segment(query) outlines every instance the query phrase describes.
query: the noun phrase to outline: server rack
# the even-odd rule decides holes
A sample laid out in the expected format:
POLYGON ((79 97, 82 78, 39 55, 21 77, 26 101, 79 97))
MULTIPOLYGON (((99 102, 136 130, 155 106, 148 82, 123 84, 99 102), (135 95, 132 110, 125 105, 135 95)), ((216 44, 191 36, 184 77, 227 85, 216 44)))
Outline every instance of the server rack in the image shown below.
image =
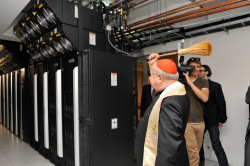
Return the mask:
POLYGON ((41 22, 34 17, 30 15, 30 20, 38 24, 41 29, 41 34, 36 33, 36 37, 31 37, 32 30, 27 29, 32 23, 24 20, 27 26, 24 30, 30 37, 29 47, 30 55, 35 61, 35 65, 29 66, 27 75, 28 79, 27 85, 29 89, 28 94, 28 109, 23 111, 20 121, 20 127, 23 123, 23 137, 25 141, 30 143, 32 147, 39 151, 42 155, 51 160, 54 164, 70 166, 76 165, 93 166, 106 165, 111 166, 115 165, 128 166, 133 165, 133 122, 132 69, 132 62, 131 58, 97 51, 88 51, 80 54, 77 50, 93 49, 106 51, 106 39, 103 33, 102 18, 102 14, 92 10, 83 7, 79 5, 79 17, 78 19, 77 5, 82 1, 73 1, 76 3, 64 0, 40 0, 35 10, 38 11, 39 16, 44 17, 41 22), (102 145, 98 139, 99 137, 107 142, 102 145), (47 11, 53 11, 52 15, 45 16, 47 11), (50 47, 54 52, 50 53, 46 46, 50 47), (112 128, 112 124, 118 122, 118 126, 112 128), (69 41, 62 44, 63 37, 69 41), (111 82, 111 80, 117 78, 119 82, 111 82), (90 17, 84 17, 83 13, 87 14, 90 17), (109 91, 107 96, 102 95, 109 91), (52 24, 54 16, 56 21, 52 24), (125 102, 123 98, 129 98, 125 102), (115 100, 114 104, 109 102, 115 100), (98 79, 98 84, 94 81, 98 79), (46 29, 45 24, 49 27, 46 29))
POLYGON ((79 102, 80 130, 80 145, 81 149, 80 153, 81 163, 90 165, 92 164, 96 166, 101 165, 114 166, 118 165, 123 166, 133 165, 133 59, 129 57, 119 56, 113 54, 100 52, 92 50, 84 53, 79 58, 78 65, 79 63, 79 99, 84 102, 79 102), (89 151, 89 156, 85 158, 85 154, 89 151), (100 138, 106 142, 101 144, 100 138))
POLYGON ((64 120, 64 134, 63 141, 64 149, 65 165, 70 166, 75 166, 75 158, 74 137, 74 121, 73 100, 73 71, 77 66, 77 54, 76 52, 72 52, 72 53, 67 55, 67 58, 65 55, 62 59, 63 73, 62 72, 63 93, 62 100, 63 104, 64 120))
POLYGON ((8 74, 8 97, 9 109, 8 113, 9 111, 9 129, 12 133, 13 132, 12 125, 12 93, 11 95, 12 89, 11 90, 12 86, 12 80, 11 82, 12 76, 10 71, 8 74))
POLYGON ((46 149, 44 147, 44 124, 43 107, 43 82, 44 64, 42 63, 40 63, 36 65, 37 69, 36 73, 37 75, 37 101, 38 119, 38 133, 39 143, 39 147, 38 151, 43 155, 44 155, 44 151, 42 150, 46 149))
POLYGON ((64 121, 62 109, 62 84, 61 75, 62 69, 61 64, 61 60, 62 59, 58 58, 56 59, 48 61, 49 79, 49 120, 50 128, 49 126, 50 136, 49 134, 50 142, 50 153, 51 151, 50 161, 56 165, 64 166, 64 160, 63 139, 63 121, 64 121))
POLYGON ((15 73, 13 70, 11 73, 10 71, 11 77, 11 84, 10 82, 11 86, 11 132, 15 134, 15 87, 14 83, 15 85, 15 79, 14 81, 15 77, 15 73))
POLYGON ((102 22, 103 17, 103 13, 95 11, 92 10, 85 7, 79 7, 79 15, 82 17, 79 17, 79 29, 78 27, 79 33, 79 50, 93 49, 101 51, 105 51, 107 50, 106 45, 106 35, 104 34, 103 27, 103 20, 102 22), (84 17, 84 16, 88 16, 89 17, 84 17))
POLYGON ((20 132, 21 134, 20 129, 21 129, 20 126, 20 122, 19 124, 20 120, 21 114, 19 114, 18 105, 18 99, 19 101, 18 94, 18 70, 16 70, 15 72, 14 70, 13 83, 13 99, 14 103, 13 101, 14 118, 14 134, 17 136, 19 136, 20 132))
POLYGON ((38 125, 39 145, 39 153, 41 153, 44 157, 49 158, 50 158, 49 143, 49 130, 48 125, 49 127, 48 108, 48 70, 47 63, 43 62, 45 63, 41 63, 37 64, 37 98, 38 118, 38 125))
POLYGON ((66 165, 73 166, 83 165, 90 166, 97 166, 101 165, 108 166, 126 166, 133 165, 133 106, 133 61, 131 57, 119 56, 108 53, 91 50, 78 55, 63 56, 63 81, 64 85, 63 98, 63 107, 65 110, 65 153, 66 165))
POLYGON ((55 13, 56 17, 63 23, 74 26, 78 26, 78 12, 77 14, 78 7, 78 3, 80 4, 81 2, 73 3, 72 1, 58 0, 40 0, 41 3, 47 3, 47 4, 51 10, 55 13))
POLYGON ((17 87, 17 97, 18 101, 17 104, 18 118, 17 120, 19 124, 18 128, 19 132, 19 135, 20 139, 21 139, 29 143, 30 143, 31 131, 31 125, 30 127, 31 117, 32 117, 29 109, 28 108, 29 105, 28 100, 28 92, 30 89, 30 87, 28 85, 28 69, 26 68, 21 68, 16 72, 17 80, 16 89, 17 87))
POLYGON ((10 109, 9 104, 9 73, 6 74, 6 77, 5 82, 6 80, 5 84, 6 96, 6 126, 9 130, 9 121, 10 119, 9 112, 10 114, 9 107, 10 109))
POLYGON ((8 97, 9 109, 8 113, 9 111, 9 129, 12 133, 13 132, 13 128, 11 127, 13 127, 12 122, 12 93, 11 95, 12 91, 12 75, 10 71, 8 74, 8 97))
POLYGON ((5 88, 6 90, 5 85, 5 74, 3 74, 2 77, 2 102, 3 108, 2 106, 3 110, 3 125, 6 126, 6 102, 5 99, 6 101, 5 95, 6 93, 5 88))
POLYGON ((14 77, 13 76, 13 72, 10 72, 10 130, 13 134, 14 128, 14 117, 13 113, 14 103, 13 97, 14 97, 13 93, 14 93, 13 85, 13 81, 14 77))
POLYGON ((28 109, 27 113, 29 113, 27 117, 29 118, 29 121, 23 125, 24 131, 24 141, 25 139, 27 143, 28 141, 32 147, 36 150, 38 150, 38 144, 39 140, 38 135, 38 117, 37 98, 37 73, 35 73, 36 68, 33 64, 32 66, 29 66, 27 70, 28 70, 28 79, 27 86, 29 87, 28 92, 28 109))
POLYGON ((1 79, 1 98, 2 96, 1 103, 2 119, 4 126, 5 126, 12 132, 16 135, 19 135, 21 132, 19 122, 19 118, 18 101, 19 100, 18 93, 18 87, 17 72, 16 70, 27 64, 28 56, 23 51, 23 47, 24 46, 17 42, 4 41, 3 39, 2 44, 4 45, 4 49, 5 50, 0 53, 7 55, 4 57, 3 56, 5 62, 1 64, 1 69, 4 74, 2 74, 1 79), (7 59, 6 56, 8 57, 7 59))

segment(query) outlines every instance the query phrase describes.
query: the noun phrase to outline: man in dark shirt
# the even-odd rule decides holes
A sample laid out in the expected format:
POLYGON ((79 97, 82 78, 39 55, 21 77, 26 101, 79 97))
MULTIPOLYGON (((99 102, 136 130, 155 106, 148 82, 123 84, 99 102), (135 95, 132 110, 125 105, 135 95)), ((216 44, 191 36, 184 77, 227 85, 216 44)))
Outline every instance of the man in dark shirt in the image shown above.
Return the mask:
POLYGON ((207 101, 208 99, 209 94, 208 85, 208 81, 204 79, 198 78, 199 71, 201 63, 199 58, 190 58, 187 62, 187 66, 191 66, 195 67, 193 71, 189 71, 189 76, 185 73, 183 73, 186 79, 186 89, 190 99, 190 113, 185 133, 186 142, 187 146, 188 154, 189 158, 190 166, 198 166, 200 161, 199 152, 202 145, 203 139, 204 130, 205 126, 203 116, 203 103, 207 101))
MULTIPOLYGON (((228 161, 226 155, 219 138, 220 133, 219 128, 221 129, 223 125, 226 121, 227 120, 226 109, 226 104, 222 89, 220 84, 209 79, 208 79, 212 74, 210 67, 206 65, 201 65, 200 70, 199 76, 200 78, 208 80, 209 86, 209 97, 208 101, 204 104, 204 108, 205 132, 208 130, 213 148, 217 157, 220 166, 228 166, 228 161)), ((200 153, 201 163, 204 163, 204 150, 202 146, 200 153)))
POLYGON ((136 152, 137 166, 189 166, 189 164, 184 134, 189 114, 189 110, 190 104, 188 96, 186 93, 184 85, 177 81, 179 77, 175 63, 172 60, 166 59, 159 60, 159 54, 151 54, 148 59, 149 59, 150 73, 151 73, 150 80, 151 85, 156 92, 156 96, 146 111, 137 128, 135 146, 136 152))

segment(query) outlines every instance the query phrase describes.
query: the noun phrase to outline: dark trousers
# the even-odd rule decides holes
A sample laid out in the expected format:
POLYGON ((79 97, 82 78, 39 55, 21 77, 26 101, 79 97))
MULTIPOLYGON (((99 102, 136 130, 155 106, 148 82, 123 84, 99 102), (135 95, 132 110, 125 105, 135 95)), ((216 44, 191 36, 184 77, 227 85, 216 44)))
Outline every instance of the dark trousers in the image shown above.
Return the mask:
MULTIPOLYGON (((216 125, 211 127, 205 128, 205 130, 204 135, 207 129, 208 130, 210 137, 213 149, 214 150, 218 160, 220 166, 228 166, 228 161, 226 155, 219 138, 220 134, 220 132, 218 126, 219 125, 216 125)), ((203 162, 205 161, 203 145, 202 146, 200 152, 200 161, 203 162)))
POLYGON ((245 155, 244 166, 250 166, 250 157, 249 159, 250 152, 250 136, 249 138, 250 130, 250 123, 249 121, 247 130, 246 135, 245 150, 245 155))
POLYGON ((250 161, 249 157, 250 153, 250 139, 249 137, 246 141, 245 146, 245 157, 244 166, 250 166, 250 161))

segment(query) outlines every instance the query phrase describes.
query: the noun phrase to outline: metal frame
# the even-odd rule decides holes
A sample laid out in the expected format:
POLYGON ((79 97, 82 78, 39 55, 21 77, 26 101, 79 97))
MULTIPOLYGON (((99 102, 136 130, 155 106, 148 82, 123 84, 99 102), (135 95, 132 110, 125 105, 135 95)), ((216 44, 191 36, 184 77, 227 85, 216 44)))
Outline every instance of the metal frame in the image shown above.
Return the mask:
MULTIPOLYGON (((176 28, 169 26, 155 30, 150 30, 142 32, 137 32, 133 34, 137 37, 141 39, 142 44, 142 48, 143 48, 164 43, 185 39, 194 37, 223 31, 227 33, 232 29, 240 28, 242 27, 249 26, 250 24, 250 12, 241 12, 243 13, 238 13, 225 16, 197 23, 176 28)), ((137 42, 137 39, 132 37, 133 36, 128 36, 133 42, 137 42)))

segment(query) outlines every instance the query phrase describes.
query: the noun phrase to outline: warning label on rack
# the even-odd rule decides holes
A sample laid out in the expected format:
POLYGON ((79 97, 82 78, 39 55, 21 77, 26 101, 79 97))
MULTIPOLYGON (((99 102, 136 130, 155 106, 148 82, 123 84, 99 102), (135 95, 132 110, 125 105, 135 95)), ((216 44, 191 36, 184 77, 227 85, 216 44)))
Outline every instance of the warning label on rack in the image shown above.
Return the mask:
POLYGON ((78 5, 75 5, 75 10, 74 17, 77 18, 78 18, 78 5))
POLYGON ((111 86, 117 86, 117 73, 111 73, 111 86))
POLYGON ((91 33, 90 31, 89 36, 89 44, 92 45, 96 45, 96 34, 95 33, 91 33))
POLYGON ((117 129, 118 127, 118 119, 117 118, 113 118, 112 120, 111 118, 111 129, 117 129))

